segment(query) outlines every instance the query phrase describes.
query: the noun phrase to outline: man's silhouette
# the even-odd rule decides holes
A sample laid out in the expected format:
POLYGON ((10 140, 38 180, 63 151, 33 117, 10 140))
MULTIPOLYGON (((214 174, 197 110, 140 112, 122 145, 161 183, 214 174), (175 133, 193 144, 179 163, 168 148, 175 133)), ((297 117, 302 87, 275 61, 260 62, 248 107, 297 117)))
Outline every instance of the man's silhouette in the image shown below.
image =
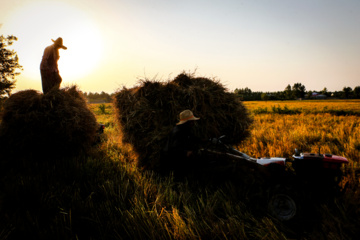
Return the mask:
POLYGON ((61 48, 66 50, 68 48, 64 46, 63 45, 63 40, 60 36, 59 38, 54 41, 54 40, 51 41, 55 42, 51 45, 45 48, 44 52, 40 66, 41 77, 42 79, 42 85, 43 93, 45 94, 54 88, 59 89, 62 81, 62 79, 59 73, 58 67, 57 63, 60 57, 59 54, 59 49, 61 48))

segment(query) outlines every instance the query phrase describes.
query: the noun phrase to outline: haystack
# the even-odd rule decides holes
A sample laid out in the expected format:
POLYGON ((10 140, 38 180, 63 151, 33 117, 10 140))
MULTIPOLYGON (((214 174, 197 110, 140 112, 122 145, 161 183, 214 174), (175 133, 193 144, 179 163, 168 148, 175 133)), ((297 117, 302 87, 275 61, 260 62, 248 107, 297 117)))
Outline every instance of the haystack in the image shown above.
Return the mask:
POLYGON ((43 158, 50 159, 79 153, 79 152, 90 148, 96 137, 97 123, 94 115, 87 106, 85 99, 75 86, 57 90, 53 90, 45 95, 34 90, 27 90, 18 92, 14 94, 5 102, 1 125, 0 126, 0 140, 1 146, 6 154, 12 158, 17 157, 38 159, 43 158))
POLYGON ((123 135, 121 140, 125 143, 131 144, 134 150, 138 155, 138 166, 153 169, 158 167, 160 155, 162 150, 165 145, 168 135, 173 127, 179 119, 179 113, 186 109, 192 110, 196 116, 202 119, 196 122, 196 136, 203 138, 215 138, 225 134, 228 142, 232 144, 238 144, 249 135, 249 127, 252 121, 247 110, 234 93, 229 92, 219 81, 202 77, 198 77, 188 74, 182 73, 174 79, 167 82, 152 81, 144 79, 140 81, 139 86, 130 89, 124 88, 115 94, 115 107, 119 124, 123 135))

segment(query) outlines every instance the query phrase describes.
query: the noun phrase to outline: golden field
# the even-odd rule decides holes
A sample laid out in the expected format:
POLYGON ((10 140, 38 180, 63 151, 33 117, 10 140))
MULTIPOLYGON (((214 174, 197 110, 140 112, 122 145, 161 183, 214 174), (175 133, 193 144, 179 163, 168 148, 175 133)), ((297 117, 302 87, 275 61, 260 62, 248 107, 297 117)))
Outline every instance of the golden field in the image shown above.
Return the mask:
MULTIPOLYGON (((359 200, 360 122, 360 100, 323 100, 319 101, 269 101, 243 102, 254 118, 250 137, 235 148, 253 157, 289 157, 293 155, 295 147, 303 152, 313 152, 330 153, 346 157, 350 164, 343 169, 346 174, 340 186, 348 185, 342 197, 335 198, 326 203, 317 206, 313 218, 295 226, 288 226, 266 217, 255 217, 248 213, 245 206, 240 202, 234 205, 230 196, 220 191, 204 194, 201 189, 199 195, 186 188, 183 192, 175 194, 173 190, 173 182, 166 179, 157 184, 149 183, 149 179, 146 175, 131 167, 131 171, 146 194, 153 194, 154 205, 150 204, 151 212, 157 209, 162 209, 160 215, 156 214, 161 226, 173 226, 165 231, 170 234, 169 239, 204 239, 211 236, 215 239, 239 238, 244 239, 351 239, 358 234, 357 230, 360 225, 358 217, 360 213, 359 200), (225 218, 218 216, 218 210, 224 211, 225 218), (184 204, 184 209, 178 205, 184 204), (166 205, 172 202, 173 206, 166 205), (164 204, 169 208, 164 208, 164 204), (185 199, 194 199, 189 201, 185 199)), ((105 131, 108 138, 104 143, 103 147, 108 154, 110 149, 122 149, 122 155, 112 156, 126 162, 127 167, 133 166, 131 158, 135 157, 129 146, 122 146, 120 133, 114 119, 112 104, 91 106, 99 121, 108 126, 105 131)))
POLYGON ((266 102, 244 102, 250 111, 260 108, 267 108, 271 109, 272 106, 283 108, 286 106, 290 109, 302 109, 300 114, 275 114, 271 113, 261 114, 254 114, 254 123, 251 137, 244 142, 239 146, 240 150, 257 157, 264 156, 283 156, 287 157, 293 153, 295 148, 305 152, 315 152, 330 153, 347 157, 353 163, 358 163, 360 159, 360 117, 358 114, 360 111, 360 101, 337 101, 320 101, 266 102), (336 111, 346 111, 350 115, 340 116, 336 116, 336 111), (324 112, 324 110, 334 110, 333 113, 324 112))
POLYGON ((254 110, 258 108, 263 108, 268 107, 270 110, 272 106, 279 106, 283 109, 286 105, 291 109, 301 109, 305 112, 313 113, 317 113, 322 112, 328 110, 339 110, 352 111, 360 114, 360 99, 342 100, 335 99, 333 100, 313 100, 291 101, 245 101, 244 103, 250 111, 254 110))
MULTIPOLYGON (((356 165, 360 160, 360 100, 312 100, 308 101, 252 101, 243 103, 252 114, 254 121, 251 132, 251 136, 236 148, 254 157, 263 157, 268 156, 287 157, 291 156, 296 148, 304 152, 315 152, 330 153, 347 157, 350 162, 356 165), (289 109, 290 114, 279 114, 271 112, 273 108, 280 109, 289 109), (257 113, 258 109, 267 110, 262 113, 257 113)), ((90 104, 91 108, 94 112, 99 122, 103 123, 106 127, 105 131, 111 139, 120 142, 113 113, 112 104, 90 104)))
MULTIPOLYGON (((347 157, 350 161, 342 186, 348 183, 341 195, 328 198, 324 201, 313 199, 314 203, 310 206, 304 204, 300 210, 301 217, 290 222, 281 222, 267 214, 266 209, 258 209, 262 200, 267 199, 263 192, 257 192, 256 184, 249 181, 242 183, 226 183, 220 187, 199 185, 191 181, 178 182, 171 176, 160 176, 155 173, 138 169, 134 163, 136 155, 130 146, 124 146, 121 142, 121 133, 115 121, 115 114, 112 104, 89 104, 99 122, 106 126, 102 142, 94 147, 90 153, 70 158, 53 160, 51 155, 45 162, 26 159, 22 162, 26 168, 18 165, 12 169, 3 168, 0 184, 0 239, 188 239, 324 239, 357 239, 360 234, 360 198, 358 169, 360 156, 360 122, 359 109, 360 101, 350 100, 323 101, 292 101, 244 102, 254 119, 250 137, 236 147, 243 152, 254 157, 272 156, 285 157, 291 156, 296 148, 305 152, 318 152, 335 154, 347 157)), ((7 159, 11 162, 17 159, 7 159)))

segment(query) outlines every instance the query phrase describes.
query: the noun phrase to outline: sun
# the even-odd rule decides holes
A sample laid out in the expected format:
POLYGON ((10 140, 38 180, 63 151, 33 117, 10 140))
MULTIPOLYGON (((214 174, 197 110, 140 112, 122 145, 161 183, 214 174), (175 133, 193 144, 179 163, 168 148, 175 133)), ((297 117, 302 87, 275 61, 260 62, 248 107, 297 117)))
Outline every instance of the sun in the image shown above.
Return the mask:
POLYGON ((51 40, 55 40, 59 37, 63 37, 63 43, 67 50, 60 50, 60 58, 58 63, 60 74, 63 79, 63 83, 76 83, 79 79, 83 79, 92 74, 98 68, 101 61, 103 49, 103 38, 99 27, 95 19, 91 18, 84 11, 64 2, 40 1, 34 1, 19 8, 13 13, 12 13, 7 25, 10 33, 18 37, 17 46, 16 50, 18 54, 20 63, 24 68, 22 75, 26 74, 29 78, 38 79, 40 76, 39 67, 43 52, 45 48, 53 43, 51 40))

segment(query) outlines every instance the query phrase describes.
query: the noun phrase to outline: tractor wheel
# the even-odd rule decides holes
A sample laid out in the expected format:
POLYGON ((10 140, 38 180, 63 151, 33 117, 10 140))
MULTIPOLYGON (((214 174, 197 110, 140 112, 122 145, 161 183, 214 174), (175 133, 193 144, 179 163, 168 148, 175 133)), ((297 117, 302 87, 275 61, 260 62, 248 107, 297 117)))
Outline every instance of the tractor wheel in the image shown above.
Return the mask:
POLYGON ((268 210, 271 215, 279 220, 284 221, 288 221, 294 218, 299 212, 299 207, 295 198, 296 192, 291 185, 278 184, 270 189, 269 193, 268 210))
POLYGON ((283 193, 274 193, 276 194, 272 195, 268 204, 268 208, 271 215, 279 220, 284 221, 288 221, 294 218, 297 212, 297 206, 295 202, 291 196, 283 193))

